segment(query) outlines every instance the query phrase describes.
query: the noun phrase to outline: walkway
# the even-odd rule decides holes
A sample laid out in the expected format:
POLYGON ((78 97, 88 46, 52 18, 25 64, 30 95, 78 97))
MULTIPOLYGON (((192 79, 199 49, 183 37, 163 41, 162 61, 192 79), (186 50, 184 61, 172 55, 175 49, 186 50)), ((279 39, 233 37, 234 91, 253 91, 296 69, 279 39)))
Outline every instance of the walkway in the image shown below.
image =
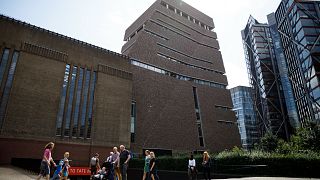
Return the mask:
MULTIPOLYGON (((21 169, 16 167, 10 166, 0 166, 0 180, 32 180, 36 179, 37 175, 35 175, 35 174, 21 169)), ((310 178, 294 178, 276 177, 251 177, 247 178, 230 178, 226 180, 311 180, 309 179, 316 180, 320 180, 320 179, 310 178)))
POLYGON ((22 170, 22 169, 11 166, 0 166, 0 180, 29 180, 36 179, 37 176, 29 172, 22 170))

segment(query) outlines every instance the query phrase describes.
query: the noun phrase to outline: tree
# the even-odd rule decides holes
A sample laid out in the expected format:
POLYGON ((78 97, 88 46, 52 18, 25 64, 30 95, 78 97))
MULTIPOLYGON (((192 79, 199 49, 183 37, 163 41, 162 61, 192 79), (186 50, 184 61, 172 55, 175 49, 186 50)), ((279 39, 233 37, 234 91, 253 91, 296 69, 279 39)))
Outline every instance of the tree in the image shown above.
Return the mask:
POLYGON ((278 140, 276 135, 274 135, 270 132, 268 132, 264 135, 265 136, 261 138, 260 143, 259 145, 262 150, 268 152, 274 152, 277 148, 278 144, 278 140))
POLYGON ((320 125, 315 123, 308 123, 303 127, 299 128, 296 132, 296 135, 293 135, 290 140, 292 144, 294 150, 305 150, 320 151, 320 125))

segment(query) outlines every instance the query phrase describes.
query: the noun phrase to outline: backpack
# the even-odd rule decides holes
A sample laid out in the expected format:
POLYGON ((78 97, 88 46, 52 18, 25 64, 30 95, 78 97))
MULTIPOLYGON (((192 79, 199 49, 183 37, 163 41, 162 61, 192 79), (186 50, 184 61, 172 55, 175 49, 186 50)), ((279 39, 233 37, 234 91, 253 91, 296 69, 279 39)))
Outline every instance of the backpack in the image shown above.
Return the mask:
POLYGON ((98 158, 94 157, 92 157, 90 162, 91 166, 96 166, 98 161, 98 158))

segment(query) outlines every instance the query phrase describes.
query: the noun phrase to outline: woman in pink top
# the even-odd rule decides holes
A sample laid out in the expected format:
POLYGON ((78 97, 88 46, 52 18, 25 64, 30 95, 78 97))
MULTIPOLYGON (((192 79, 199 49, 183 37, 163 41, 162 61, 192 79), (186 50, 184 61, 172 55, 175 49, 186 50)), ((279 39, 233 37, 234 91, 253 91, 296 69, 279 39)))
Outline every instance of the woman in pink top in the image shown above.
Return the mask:
POLYGON ((54 143, 52 142, 51 142, 49 143, 45 146, 45 149, 43 157, 40 168, 40 172, 38 178, 37 178, 38 180, 42 177, 40 176, 47 178, 45 179, 49 180, 50 176, 50 162, 52 162, 55 167, 56 165, 52 158, 51 153, 51 152, 54 147, 54 143))

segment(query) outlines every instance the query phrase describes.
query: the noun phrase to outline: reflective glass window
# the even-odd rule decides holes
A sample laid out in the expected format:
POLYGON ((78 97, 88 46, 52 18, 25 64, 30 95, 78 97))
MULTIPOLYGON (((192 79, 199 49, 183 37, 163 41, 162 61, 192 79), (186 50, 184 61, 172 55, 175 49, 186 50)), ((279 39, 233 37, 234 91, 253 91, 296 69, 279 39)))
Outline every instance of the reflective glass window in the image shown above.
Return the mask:
POLYGON ((94 98, 94 94, 96 78, 96 72, 93 72, 93 76, 90 84, 90 90, 89 95, 90 95, 89 99, 88 116, 88 123, 87 138, 90 138, 91 136, 92 120, 93 108, 94 98))
POLYGON ((0 86, 1 86, 3 78, 7 65, 9 57, 9 49, 4 49, 2 56, 0 67, 0 86))
POLYGON ((84 69, 82 68, 80 68, 78 82, 77 81, 76 98, 76 102, 74 110, 73 119, 73 125, 72 136, 76 136, 77 134, 79 114, 80 108, 81 96, 83 81, 84 69))
POLYGON ((84 134, 86 122, 87 105, 88 98, 89 84, 91 75, 90 74, 90 70, 86 70, 86 73, 84 83, 85 83, 84 86, 83 98, 81 114, 80 131, 80 137, 84 137, 84 134))
POLYGON ((73 66, 72 71, 70 86, 68 96, 69 96, 67 108, 65 123, 65 127, 64 134, 65 136, 69 136, 70 134, 70 127, 71 117, 73 101, 74 96, 75 86, 77 75, 77 67, 75 66, 73 66))
POLYGON ((60 102, 59 108, 57 116, 56 129, 56 135, 61 135, 61 131, 63 118, 64 112, 65 103, 67 91, 69 78, 70 69, 70 65, 68 64, 67 63, 65 70, 65 72, 63 82, 61 93, 60 102))
POLYGON ((16 67, 18 61, 19 53, 18 51, 14 51, 14 52, 11 63, 7 77, 6 83, 4 89, 4 90, 1 101, 0 106, 0 128, 1 128, 5 114, 6 109, 9 98, 9 96, 13 81, 13 79, 16 67))

